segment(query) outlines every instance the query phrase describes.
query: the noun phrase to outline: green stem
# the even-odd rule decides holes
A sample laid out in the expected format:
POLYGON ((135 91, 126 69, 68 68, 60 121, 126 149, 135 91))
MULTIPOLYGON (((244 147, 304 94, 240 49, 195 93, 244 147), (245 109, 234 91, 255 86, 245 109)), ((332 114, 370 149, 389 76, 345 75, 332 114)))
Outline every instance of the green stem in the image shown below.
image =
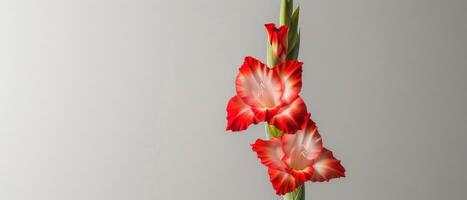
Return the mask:
POLYGON ((266 134, 267 138, 270 138, 279 137, 283 135, 283 131, 282 131, 278 129, 273 125, 266 124, 265 126, 266 130, 266 134))
POLYGON ((302 185, 295 190, 295 191, 288 193, 283 196, 284 200, 305 200, 305 188, 303 183, 302 185))

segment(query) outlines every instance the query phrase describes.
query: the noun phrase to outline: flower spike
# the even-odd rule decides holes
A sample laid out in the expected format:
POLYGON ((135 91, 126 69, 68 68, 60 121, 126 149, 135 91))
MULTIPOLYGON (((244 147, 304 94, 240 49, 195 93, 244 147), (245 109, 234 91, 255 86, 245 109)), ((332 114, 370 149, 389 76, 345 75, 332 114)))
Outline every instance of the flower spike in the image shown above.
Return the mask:
POLYGON ((266 122, 267 140, 258 139, 251 146, 261 163, 267 167, 270 180, 277 195, 283 195, 284 200, 305 200, 305 185, 306 181, 317 182, 328 181, 335 178, 345 177, 346 170, 329 149, 325 148, 317 126, 313 121, 305 103, 300 94, 302 87, 302 62, 298 61, 300 42, 300 33, 299 24, 300 6, 295 7, 292 0, 281 0, 280 15, 278 27, 273 23, 264 24, 268 36, 267 51, 267 65, 259 60, 249 56, 245 58, 243 63, 239 68, 235 81, 235 95, 227 102, 227 123, 226 130, 234 132, 246 130, 251 125, 266 122))

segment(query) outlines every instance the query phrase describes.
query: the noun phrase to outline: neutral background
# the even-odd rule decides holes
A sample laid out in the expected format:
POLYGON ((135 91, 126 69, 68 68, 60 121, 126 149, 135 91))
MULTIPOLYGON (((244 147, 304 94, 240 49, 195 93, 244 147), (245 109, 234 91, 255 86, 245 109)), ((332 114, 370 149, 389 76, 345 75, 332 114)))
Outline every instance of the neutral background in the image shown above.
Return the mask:
MULTIPOLYGON (((257 125, 240 134, 225 133, 225 104, 234 93, 234 78, 244 56, 250 55, 265 60, 266 34, 262 24, 278 19, 279 0, 169 0, 115 0, 47 1, 1 0, 0 5, 0 200, 125 200, 186 199, 206 200, 281 199, 273 193, 266 171, 248 145, 264 135, 263 125, 257 125)), ((341 159, 347 170, 347 178, 320 184, 307 183, 307 199, 417 200, 465 200, 467 194, 467 0, 302 0, 301 30, 302 38, 300 59, 304 62, 304 84, 302 95, 320 128, 326 145, 341 159)))

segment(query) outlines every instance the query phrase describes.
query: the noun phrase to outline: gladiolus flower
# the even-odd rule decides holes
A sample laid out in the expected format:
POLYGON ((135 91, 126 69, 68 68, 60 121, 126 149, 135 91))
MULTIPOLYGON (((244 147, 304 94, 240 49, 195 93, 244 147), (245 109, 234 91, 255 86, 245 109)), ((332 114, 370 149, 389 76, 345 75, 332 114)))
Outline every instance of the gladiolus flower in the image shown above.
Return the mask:
POLYGON ((274 59, 273 63, 281 63, 285 61, 287 55, 288 43, 288 27, 284 25, 278 28, 276 28, 275 24, 271 23, 269 24, 265 24, 266 29, 268 33, 269 49, 271 54, 272 53, 271 57, 274 59))
POLYGON ((236 80, 236 93, 238 94, 230 99, 227 106, 227 130, 240 131, 247 129, 249 125, 265 121, 286 133, 293 134, 300 128, 304 121, 307 111, 305 104, 299 94, 302 84, 302 63, 297 61, 288 61, 271 68, 252 57, 246 57, 243 64, 240 68, 236 80))
POLYGON ((295 134, 286 134, 280 137, 273 138, 269 140, 264 140, 258 139, 252 146, 252 150, 256 152, 258 157, 264 165, 268 167, 268 171, 272 185, 278 195, 283 195, 287 193, 292 192, 302 184, 308 181, 318 182, 327 181, 333 178, 345 177, 345 170, 338 159, 334 158, 332 152, 323 147, 321 137, 314 122, 307 115, 308 120, 303 125, 302 129, 295 134))

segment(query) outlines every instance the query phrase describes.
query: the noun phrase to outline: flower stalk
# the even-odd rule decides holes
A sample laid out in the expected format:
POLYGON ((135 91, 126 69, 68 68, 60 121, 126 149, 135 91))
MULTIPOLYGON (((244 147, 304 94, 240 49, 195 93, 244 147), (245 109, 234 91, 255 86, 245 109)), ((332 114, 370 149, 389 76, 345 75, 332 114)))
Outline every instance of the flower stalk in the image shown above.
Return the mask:
POLYGON ((236 94, 228 101, 226 109, 227 113, 227 131, 238 132, 246 130, 251 125, 262 123, 266 123, 265 129, 267 140, 257 139, 250 149, 255 152, 261 163, 267 167, 270 181, 277 195, 283 196, 284 200, 305 200, 305 182, 321 182, 336 178, 345 177, 345 169, 342 165, 340 160, 334 157, 332 151, 324 147, 316 124, 311 118, 311 113, 308 112, 307 107, 300 95, 302 88, 302 62, 298 61, 298 57, 300 41, 300 34, 298 26, 300 7, 294 9, 293 0, 281 0, 280 21, 279 28, 273 23, 264 24, 268 35, 267 58, 267 65, 259 60, 250 56, 246 56, 235 79, 236 94))

